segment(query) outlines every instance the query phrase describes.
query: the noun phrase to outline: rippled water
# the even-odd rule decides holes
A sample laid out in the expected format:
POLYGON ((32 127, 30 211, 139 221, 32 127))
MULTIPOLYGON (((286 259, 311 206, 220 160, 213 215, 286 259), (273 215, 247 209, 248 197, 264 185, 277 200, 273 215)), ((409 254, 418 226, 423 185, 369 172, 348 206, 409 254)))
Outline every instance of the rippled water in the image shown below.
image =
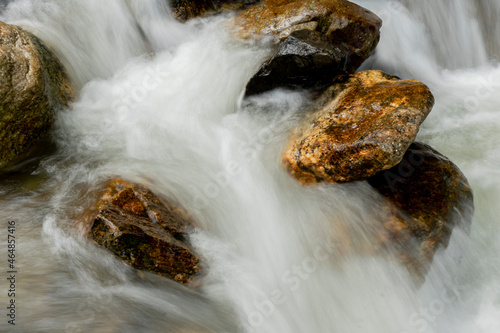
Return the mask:
MULTIPOLYGON (((231 36, 227 17, 213 17, 182 24, 173 21, 163 1, 75 0, 16 0, 2 13, 1 21, 20 25, 39 36, 58 53, 80 92, 73 109, 59 114, 54 131, 54 145, 50 154, 38 158, 0 180, 2 228, 7 231, 7 221, 16 220, 17 258, 17 326, 8 325, 5 314, 7 282, 0 283, 1 331, 20 332, 386 332, 500 332, 500 235, 498 226, 500 186, 500 69, 497 62, 500 31, 497 19, 500 6, 495 0, 381 1, 356 1, 377 13, 385 22, 376 55, 364 65, 404 77, 419 79, 430 86, 437 100, 434 109, 422 127, 418 137, 452 159, 469 179, 475 194, 476 211, 470 236, 455 229, 448 249, 438 253, 425 283, 418 289, 404 269, 387 257, 357 254, 354 250, 371 246, 370 229, 377 224, 377 197, 365 183, 301 188, 280 166, 280 154, 287 140, 288 130, 297 123, 310 98, 303 92, 278 91, 243 100, 244 86, 270 51, 265 44, 248 45, 231 36), (208 265, 202 284, 193 290, 148 273, 138 273, 84 237, 86 212, 96 199, 104 180, 116 176, 147 183, 156 193, 179 200, 200 223, 191 240, 208 265), (346 233, 354 239, 352 244, 345 243, 346 233)), ((1 267, 6 267, 6 255, 1 255, 1 267)), ((1 241, 6 249, 4 232, 1 241)))

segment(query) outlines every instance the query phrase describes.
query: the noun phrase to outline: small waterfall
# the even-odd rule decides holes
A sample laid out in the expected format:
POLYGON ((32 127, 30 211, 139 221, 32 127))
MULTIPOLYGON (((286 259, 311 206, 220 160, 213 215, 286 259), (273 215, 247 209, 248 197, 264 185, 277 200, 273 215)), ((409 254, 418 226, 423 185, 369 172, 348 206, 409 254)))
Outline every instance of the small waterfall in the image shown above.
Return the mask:
POLYGON ((500 26, 498 20, 500 13, 500 2, 492 0, 477 0, 473 1, 461 0, 434 1, 428 0, 416 1, 404 0, 403 3, 417 20, 423 23, 426 35, 430 38, 435 57, 440 66, 447 69, 469 68, 488 65, 490 61, 498 59, 499 55, 500 26))
MULTIPOLYGON (((39 36, 59 54, 80 92, 72 109, 59 114, 53 133, 57 151, 17 178, 5 180, 0 189, 0 212, 3 221, 14 219, 19 222, 21 281, 19 332, 115 332, 324 333, 496 333, 500 331, 499 207, 500 185, 500 71, 498 64, 500 44, 500 3, 496 0, 364 0, 354 1, 374 11, 385 21, 377 53, 363 66, 422 81, 431 87, 437 102, 423 126, 418 137, 452 159, 470 180, 478 205, 470 236, 455 230, 447 250, 438 252, 424 284, 418 289, 404 268, 389 258, 347 251, 370 245, 370 228, 378 222, 378 197, 365 182, 336 186, 301 187, 282 169, 280 154, 310 98, 306 93, 279 90, 244 99, 244 87, 271 50, 267 46, 239 41, 228 32, 228 15, 197 19, 184 24, 173 21, 164 0, 12 0, 0 20, 19 25, 39 36), (104 180, 115 176, 148 183, 157 194, 178 199, 200 223, 191 240, 207 261, 209 270, 201 286, 193 291, 150 274, 139 274, 83 237, 80 218, 91 205, 104 180), (346 232, 356 241, 348 246, 341 241, 346 232)), ((2 319, 0 331, 10 329, 2 319)), ((2 290, 0 306, 4 306, 5 296, 2 290)))
POLYGON ((453 70, 480 67, 486 67, 495 63, 500 57, 500 24, 498 20, 500 13, 500 3, 493 0, 486 0, 468 1, 464 0, 418 1, 405 0, 397 1, 360 0, 355 2, 376 12, 384 20, 381 36, 381 40, 375 58, 378 63, 372 67, 385 69, 390 72, 396 72, 405 77, 432 80, 440 80, 436 73, 441 69, 453 70))

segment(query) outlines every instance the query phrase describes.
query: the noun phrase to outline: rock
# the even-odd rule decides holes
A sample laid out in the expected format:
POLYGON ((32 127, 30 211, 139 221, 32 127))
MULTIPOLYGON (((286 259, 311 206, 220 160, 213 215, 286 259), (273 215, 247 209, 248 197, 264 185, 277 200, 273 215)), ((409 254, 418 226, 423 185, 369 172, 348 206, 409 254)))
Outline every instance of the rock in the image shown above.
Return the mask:
POLYGON ((46 137, 53 121, 56 111, 68 105, 73 98, 74 94, 65 70, 55 56, 38 38, 18 27, 0 22, 0 94, 1 98, 0 105, 0 168, 8 167, 18 162, 46 137))
POLYGON ((194 254, 186 238, 186 233, 194 224, 187 213, 180 207, 170 202, 164 203, 150 191, 141 185, 129 183, 122 180, 113 180, 102 197, 98 205, 98 212, 91 224, 89 235, 95 242, 111 251, 135 268, 153 272, 185 284, 189 283, 199 271, 199 260, 194 254))
POLYGON ((281 42, 277 51, 267 63, 263 65, 257 74, 251 79, 246 88, 246 96, 267 91, 277 87, 296 88, 322 86, 327 82, 331 82, 332 78, 347 71, 348 56, 350 52, 348 47, 342 41, 335 45, 330 41, 328 37, 317 31, 305 29, 292 32, 288 37, 281 42))
POLYGON ((382 22, 375 14, 355 4, 345 0, 264 0, 264 1, 240 13, 235 17, 234 24, 241 37, 246 38, 256 38, 267 35, 275 36, 277 41, 285 39, 295 31, 307 29, 320 32, 336 46, 340 43, 345 43, 349 49, 346 68, 350 72, 354 72, 361 64, 367 58, 372 54, 379 40, 379 32, 382 22))
POLYGON ((170 4, 172 9, 172 13, 175 18, 180 21, 183 22, 196 17, 222 10, 236 10, 245 8, 260 1, 261 0, 170 0, 170 4))
POLYGON ((314 112, 304 128, 298 130, 285 152, 283 158, 284 167, 299 181, 306 184, 324 181, 334 183, 364 180, 399 163, 407 149, 414 140, 421 124, 431 110, 434 99, 429 89, 423 83, 413 80, 402 80, 379 71, 366 71, 345 77, 340 81, 330 87, 318 100, 314 112))
POLYGON ((454 226, 461 225, 465 230, 469 229, 473 211, 473 195, 466 178, 459 169, 450 160, 427 145, 420 143, 413 143, 407 151, 401 163, 388 170, 368 179, 368 183, 387 199, 388 207, 381 210, 387 214, 382 232, 379 234, 380 242, 391 248, 396 249, 403 264, 417 277, 422 277, 427 271, 435 253, 440 246, 446 248, 454 226))

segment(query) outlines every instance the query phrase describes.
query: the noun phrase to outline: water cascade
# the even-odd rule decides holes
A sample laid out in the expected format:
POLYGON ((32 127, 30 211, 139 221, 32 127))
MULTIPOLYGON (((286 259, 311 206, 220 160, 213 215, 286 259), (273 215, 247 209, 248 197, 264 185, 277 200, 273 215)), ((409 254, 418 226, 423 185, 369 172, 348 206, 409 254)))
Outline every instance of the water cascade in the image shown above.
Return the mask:
MULTIPOLYGON (((311 101, 304 91, 277 90, 244 99, 244 87, 272 50, 266 42, 242 42, 229 32, 230 13, 191 20, 186 23, 175 22, 163 0, 14 0, 2 11, 0 21, 20 26, 38 36, 55 51, 67 69, 79 93, 71 109, 58 114, 53 132, 54 152, 27 164, 0 180, 0 206, 2 226, 7 231, 7 222, 15 219, 19 273, 17 326, 8 325, 3 314, 0 331, 12 332, 340 332, 408 333, 413 332, 493 333, 500 331, 500 228, 498 223, 500 187, 500 29, 500 3, 495 0, 448 0, 420 1, 363 0, 353 1, 375 12, 384 22, 377 52, 363 65, 405 78, 416 78, 431 87, 437 103, 422 126, 417 140, 430 144, 456 163, 467 177, 474 191, 476 209, 470 235, 456 228, 446 250, 437 253, 423 285, 416 285, 406 270, 388 256, 364 255, 354 250, 369 246, 370 229, 377 221, 377 194, 364 182, 333 186, 323 185, 302 187, 283 170, 280 156, 290 133, 311 101), (147 184, 157 193, 178 200, 199 222, 190 239, 209 266, 199 286, 191 289, 153 274, 139 273, 85 237, 82 222, 106 179, 116 176, 147 184), (340 229, 345 226, 356 242, 345 245, 340 229)), ((8 303, 4 278, 0 300, 2 308, 8 303)), ((1 255, 1 267, 7 266, 7 256, 1 255)))

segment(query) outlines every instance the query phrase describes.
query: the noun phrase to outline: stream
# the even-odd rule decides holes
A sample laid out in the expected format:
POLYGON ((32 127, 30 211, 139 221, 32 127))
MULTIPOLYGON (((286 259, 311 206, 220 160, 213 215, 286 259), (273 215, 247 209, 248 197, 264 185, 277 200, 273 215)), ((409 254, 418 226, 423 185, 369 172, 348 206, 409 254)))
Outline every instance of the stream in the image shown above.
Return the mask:
POLYGON ((179 333, 223 332, 296 333, 417 333, 500 333, 500 112, 500 2, 496 0, 354 0, 374 12, 384 20, 377 52, 361 68, 380 69, 403 78, 413 78, 428 84, 437 101, 417 137, 451 159, 467 177, 474 192, 475 212, 470 234, 455 228, 448 248, 437 253, 424 283, 418 287, 404 268, 388 256, 364 254, 360 249, 370 247, 370 227, 378 223, 376 209, 379 197, 366 182, 302 187, 281 167, 281 154, 292 128, 297 125, 311 101, 308 93, 281 89, 244 99, 244 87, 272 50, 265 42, 248 43, 237 39, 230 31, 231 13, 178 23, 172 18, 165 0, 14 0, 0 12, 0 21, 19 25, 38 36, 58 54, 80 94, 71 109, 59 113, 53 129, 53 145, 40 155, 0 179, 0 243, 6 254, 0 254, 0 332, 156 332, 179 333), (202 281, 192 289, 153 274, 136 271, 85 236, 85 223, 104 183, 112 176, 143 183, 162 196, 177 199, 199 223, 190 240, 207 265, 202 281), (16 326, 7 323, 7 230, 9 221, 15 221, 16 251, 16 326), (346 245, 345 232, 355 240, 346 245))

